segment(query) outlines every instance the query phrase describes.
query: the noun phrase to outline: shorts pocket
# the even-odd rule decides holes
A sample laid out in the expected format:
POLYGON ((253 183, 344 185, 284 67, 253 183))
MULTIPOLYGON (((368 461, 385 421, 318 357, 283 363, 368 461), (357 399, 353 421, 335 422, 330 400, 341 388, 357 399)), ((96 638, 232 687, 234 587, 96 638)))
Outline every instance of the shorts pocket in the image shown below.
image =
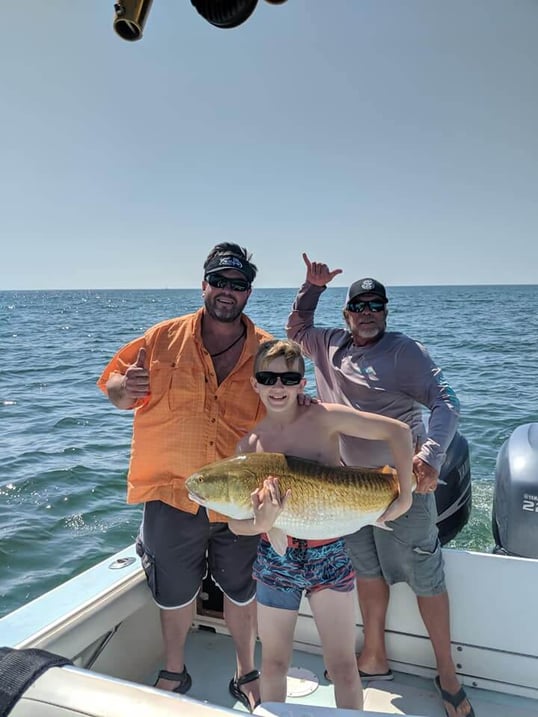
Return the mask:
POLYGON ((155 559, 153 555, 146 550, 139 537, 136 541, 136 552, 141 560, 141 564, 145 573, 148 586, 150 589, 154 598, 156 599, 157 593, 156 570, 155 559))
POLYGON ((426 548, 419 545, 413 547, 413 552, 419 555, 423 555, 430 556, 434 555, 441 547, 440 542, 437 538, 431 548, 431 549, 426 548))

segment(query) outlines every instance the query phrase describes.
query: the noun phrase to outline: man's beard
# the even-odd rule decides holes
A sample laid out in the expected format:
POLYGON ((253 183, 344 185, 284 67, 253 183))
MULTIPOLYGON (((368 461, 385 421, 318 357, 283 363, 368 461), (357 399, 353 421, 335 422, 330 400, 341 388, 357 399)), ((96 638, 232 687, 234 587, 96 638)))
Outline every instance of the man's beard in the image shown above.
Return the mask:
POLYGON ((210 301, 207 297, 204 300, 204 306, 209 316, 214 319, 223 323, 231 323, 237 320, 242 313, 244 306, 244 302, 241 306, 236 303, 224 305, 217 303, 215 298, 210 301))
POLYGON ((351 333, 355 338, 357 342, 366 342, 371 343, 380 339, 383 335, 386 329, 386 320, 380 324, 378 323, 362 324, 360 326, 354 326, 347 316, 344 317, 348 328, 351 333))
POLYGON ((359 327, 355 329, 355 333, 360 337, 364 339, 370 339, 375 338, 381 334, 384 330, 384 327, 376 324, 364 324, 359 327))

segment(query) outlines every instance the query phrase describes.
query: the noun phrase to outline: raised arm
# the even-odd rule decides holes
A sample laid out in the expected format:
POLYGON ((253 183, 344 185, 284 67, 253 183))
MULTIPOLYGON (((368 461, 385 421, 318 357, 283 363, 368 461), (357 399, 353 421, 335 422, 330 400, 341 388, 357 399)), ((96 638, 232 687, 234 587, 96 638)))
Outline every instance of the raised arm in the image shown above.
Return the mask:
POLYGON ((300 343, 308 355, 314 346, 309 346, 310 338, 307 334, 324 333, 326 329, 314 329, 314 313, 321 295, 327 286, 338 274, 343 273, 341 269, 330 270, 326 264, 319 262, 311 262, 307 254, 303 253, 303 260, 307 268, 305 283, 301 286, 295 299, 286 324, 287 337, 300 343))

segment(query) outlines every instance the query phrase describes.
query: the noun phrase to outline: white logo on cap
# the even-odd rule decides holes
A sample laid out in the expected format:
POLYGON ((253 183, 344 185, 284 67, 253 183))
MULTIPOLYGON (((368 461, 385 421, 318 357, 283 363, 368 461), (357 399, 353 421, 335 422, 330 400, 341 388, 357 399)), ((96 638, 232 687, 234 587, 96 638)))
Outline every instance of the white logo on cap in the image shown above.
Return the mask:
POLYGON ((370 290, 374 289, 375 285, 374 281, 370 279, 365 279, 367 280, 362 281, 361 286, 362 289, 366 290, 370 290))
POLYGON ((219 259, 219 266, 229 266, 236 267, 242 270, 243 266, 241 261, 235 257, 230 256, 226 256, 219 259))

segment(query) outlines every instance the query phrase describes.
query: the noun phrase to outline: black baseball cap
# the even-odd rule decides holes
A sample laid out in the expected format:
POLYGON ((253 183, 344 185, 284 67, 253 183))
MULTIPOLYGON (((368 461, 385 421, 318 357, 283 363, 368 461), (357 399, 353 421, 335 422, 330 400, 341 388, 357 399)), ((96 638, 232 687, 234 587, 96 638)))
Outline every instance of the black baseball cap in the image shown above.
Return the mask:
POLYGON ((239 257, 235 255, 227 254, 218 254, 210 260, 205 269, 205 276, 220 272, 227 269, 234 269, 242 273, 250 284, 255 278, 256 273, 251 264, 243 257, 239 257))
POLYGON ((372 278, 367 277, 354 282, 349 288, 346 298, 346 304, 362 294, 374 294, 380 297, 380 298, 384 303, 388 302, 385 286, 378 281, 372 278))

